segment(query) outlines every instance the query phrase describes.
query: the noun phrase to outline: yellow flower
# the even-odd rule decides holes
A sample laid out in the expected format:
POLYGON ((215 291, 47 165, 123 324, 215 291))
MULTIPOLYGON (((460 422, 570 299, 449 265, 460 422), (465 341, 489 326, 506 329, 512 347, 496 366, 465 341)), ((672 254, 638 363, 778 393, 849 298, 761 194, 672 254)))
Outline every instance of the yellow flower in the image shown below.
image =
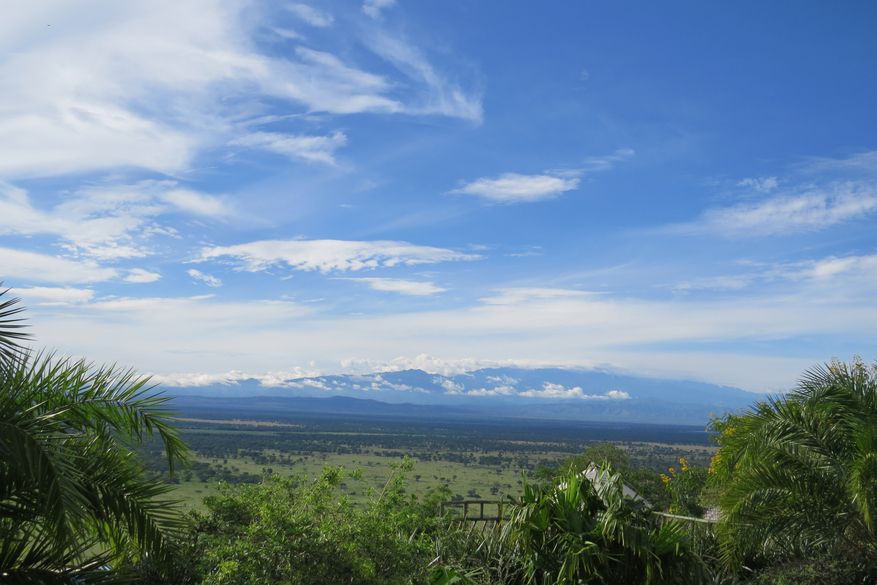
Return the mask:
POLYGON ((663 480, 665 484, 669 484, 671 480, 671 478, 664 474, 660 474, 661 479, 663 480))

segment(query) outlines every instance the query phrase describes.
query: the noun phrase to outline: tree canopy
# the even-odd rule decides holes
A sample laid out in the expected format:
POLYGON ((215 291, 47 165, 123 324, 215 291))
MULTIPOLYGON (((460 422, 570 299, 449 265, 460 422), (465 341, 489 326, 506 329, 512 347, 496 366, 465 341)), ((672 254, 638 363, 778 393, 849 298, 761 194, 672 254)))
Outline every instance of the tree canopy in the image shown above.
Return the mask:
POLYGON ((869 367, 857 357, 850 364, 835 360, 823 367, 816 367, 806 372, 795 389, 782 397, 767 399, 746 412, 729 414, 713 419, 712 427, 719 432, 720 449, 710 471, 723 484, 721 533, 723 537, 723 560, 729 568, 738 569, 745 564, 764 563, 846 549, 873 565, 877 560, 877 393, 877 366, 869 367))

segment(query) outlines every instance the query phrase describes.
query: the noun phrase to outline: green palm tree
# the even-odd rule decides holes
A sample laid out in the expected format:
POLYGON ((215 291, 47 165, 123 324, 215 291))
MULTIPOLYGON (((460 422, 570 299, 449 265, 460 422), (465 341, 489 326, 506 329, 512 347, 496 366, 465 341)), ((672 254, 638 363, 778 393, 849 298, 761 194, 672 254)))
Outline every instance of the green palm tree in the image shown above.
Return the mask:
POLYGON ((857 356, 850 365, 834 359, 830 365, 814 368, 806 372, 796 389, 784 396, 760 402, 744 414, 729 414, 713 421, 714 430, 720 431, 720 448, 711 470, 725 487, 720 503, 724 514, 719 529, 724 538, 722 559, 731 570, 738 570, 745 565, 780 561, 785 559, 846 550, 873 564, 877 561, 877 395, 877 367, 867 367, 857 356))
POLYGON ((162 476, 147 469, 132 450, 154 437, 163 443, 170 471, 187 459, 187 450, 171 423, 173 414, 167 409, 167 397, 157 395, 144 377, 115 367, 95 367, 83 360, 57 359, 49 354, 33 354, 21 347, 20 318, 10 323, 10 316, 20 311, 14 299, 0 305, 0 503, 0 582, 53 583, 113 582, 119 576, 105 569, 125 556, 147 556, 159 563, 173 563, 177 543, 187 526, 171 500, 165 498, 171 489, 162 476))

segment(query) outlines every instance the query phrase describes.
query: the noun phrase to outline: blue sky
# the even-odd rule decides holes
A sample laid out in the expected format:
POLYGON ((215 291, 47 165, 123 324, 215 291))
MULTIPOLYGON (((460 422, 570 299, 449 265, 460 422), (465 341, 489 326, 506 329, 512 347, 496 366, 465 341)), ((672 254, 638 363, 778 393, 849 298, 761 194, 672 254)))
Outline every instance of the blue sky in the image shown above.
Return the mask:
POLYGON ((169 383, 205 383, 252 376, 260 379, 418 367, 437 374, 495 365, 598 367, 638 375, 700 380, 758 391, 789 388, 804 369, 832 358, 875 360, 877 319, 877 115, 877 10, 872 3, 679 3, 560 1, 550 3, 380 0, 297 3, 203 0, 10 3, 0 26, 0 275, 25 301, 38 342, 62 352, 129 365, 169 383))

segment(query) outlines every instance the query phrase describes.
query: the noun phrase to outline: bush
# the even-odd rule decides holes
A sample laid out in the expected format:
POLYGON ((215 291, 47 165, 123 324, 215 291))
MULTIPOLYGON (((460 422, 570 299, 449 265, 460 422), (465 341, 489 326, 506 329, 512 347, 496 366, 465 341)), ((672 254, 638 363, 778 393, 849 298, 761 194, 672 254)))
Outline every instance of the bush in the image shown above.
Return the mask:
POLYGON ((205 585, 281 583, 336 584, 340 583, 371 584, 419 583, 427 581, 427 566, 432 557, 432 535, 436 529, 440 496, 434 493, 420 504, 413 496, 406 497, 404 473, 412 468, 411 460, 392 463, 393 473, 380 494, 375 494, 368 508, 360 511, 344 497, 337 499, 334 491, 346 477, 359 480, 360 472, 348 473, 341 468, 328 468, 314 481, 300 475, 289 478, 268 475, 260 485, 220 486, 218 494, 204 499, 208 513, 200 518, 199 532, 203 548, 201 566, 205 585))

